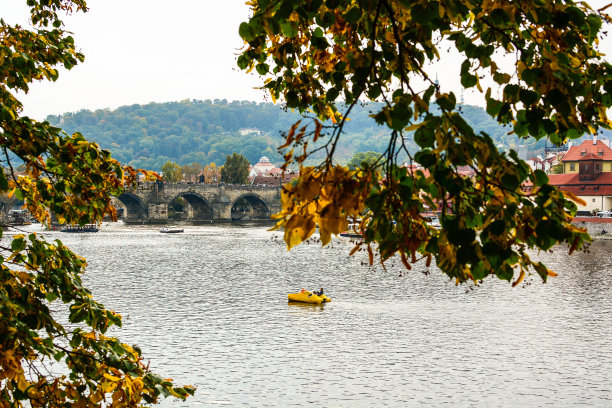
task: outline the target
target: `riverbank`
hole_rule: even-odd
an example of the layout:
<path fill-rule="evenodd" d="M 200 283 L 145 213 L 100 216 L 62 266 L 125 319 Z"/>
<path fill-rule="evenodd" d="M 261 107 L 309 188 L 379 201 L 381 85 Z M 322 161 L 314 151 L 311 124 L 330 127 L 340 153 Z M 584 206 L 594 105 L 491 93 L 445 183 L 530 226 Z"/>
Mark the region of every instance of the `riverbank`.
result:
<path fill-rule="evenodd" d="M 586 217 L 578 217 L 573 220 L 573 224 L 581 228 L 586 228 L 588 233 L 590 234 L 593 239 L 602 240 L 612 240 L 612 218 Z"/>

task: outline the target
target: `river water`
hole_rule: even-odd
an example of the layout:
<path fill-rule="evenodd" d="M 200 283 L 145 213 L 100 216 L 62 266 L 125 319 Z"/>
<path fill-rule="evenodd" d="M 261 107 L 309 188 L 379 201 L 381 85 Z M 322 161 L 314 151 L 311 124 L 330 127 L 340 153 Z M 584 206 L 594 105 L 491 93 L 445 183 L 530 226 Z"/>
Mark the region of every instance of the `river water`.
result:
<path fill-rule="evenodd" d="M 169 399 L 161 404 L 165 407 L 265 407 L 318 406 L 333 407 L 400 407 L 413 406 L 488 407 L 612 407 L 612 241 L 594 243 L 589 252 L 568 256 L 566 247 L 539 256 L 560 275 L 544 285 L 536 274 L 517 288 L 491 278 L 479 286 L 455 286 L 435 268 L 419 264 L 405 274 L 400 262 L 390 262 L 386 271 L 379 266 L 369 267 L 364 252 L 348 257 L 352 244 L 339 238 L 323 249 L 317 241 L 301 245 L 288 252 L 280 234 L 258 226 L 222 226 L 186 227 L 183 234 L 160 234 L 156 227 L 127 227 L 117 223 L 94 234 L 45 233 L 48 240 L 58 238 L 90 261 L 84 280 L 96 299 L 124 316 L 124 327 L 113 333 L 127 343 L 138 344 L 156 372 L 179 383 L 197 386 L 196 395 L 185 402 Z M 288 304 L 286 293 L 323 286 L 333 302 L 321 306 Z"/>

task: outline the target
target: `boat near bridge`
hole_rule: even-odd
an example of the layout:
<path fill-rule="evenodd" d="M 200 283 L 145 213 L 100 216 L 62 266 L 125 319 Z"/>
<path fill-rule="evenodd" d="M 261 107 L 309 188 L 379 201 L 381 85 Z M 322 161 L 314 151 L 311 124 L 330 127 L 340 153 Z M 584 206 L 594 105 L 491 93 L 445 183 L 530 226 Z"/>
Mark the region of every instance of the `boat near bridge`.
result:
<path fill-rule="evenodd" d="M 184 232 L 184 229 L 176 227 L 165 227 L 160 230 L 160 233 L 180 233 Z"/>

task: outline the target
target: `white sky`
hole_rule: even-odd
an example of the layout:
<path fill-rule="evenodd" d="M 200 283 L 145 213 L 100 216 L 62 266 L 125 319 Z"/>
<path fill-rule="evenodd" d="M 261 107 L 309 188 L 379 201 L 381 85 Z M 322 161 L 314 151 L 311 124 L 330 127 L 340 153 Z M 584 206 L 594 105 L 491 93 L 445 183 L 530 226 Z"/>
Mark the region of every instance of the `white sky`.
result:
<path fill-rule="evenodd" d="M 261 84 L 258 76 L 239 70 L 235 63 L 242 40 L 238 34 L 239 23 L 248 19 L 249 11 L 243 0 L 88 0 L 89 13 L 77 13 L 64 19 L 67 29 L 73 32 L 77 46 L 86 56 L 85 62 L 68 71 L 61 69 L 59 81 L 32 83 L 29 94 L 21 96 L 26 114 L 41 120 L 49 114 L 57 114 L 85 109 L 116 108 L 123 105 L 139 103 L 179 101 L 185 99 L 217 99 L 263 101 L 266 95 L 255 87 Z M 25 23 L 27 19 L 26 0 L 0 0 L 0 15 L 8 23 Z M 437 72 L 442 86 L 460 95 L 458 72 L 462 60 L 458 60 L 456 64 L 445 62 L 437 65 L 432 72 Z M 480 105 L 482 97 L 475 91 L 465 91 L 465 102 Z M 607 37 L 600 49 L 608 55 L 608 61 L 612 53 L 612 40 Z M 607 0 L 589 1 L 593 9 L 608 4 Z"/>

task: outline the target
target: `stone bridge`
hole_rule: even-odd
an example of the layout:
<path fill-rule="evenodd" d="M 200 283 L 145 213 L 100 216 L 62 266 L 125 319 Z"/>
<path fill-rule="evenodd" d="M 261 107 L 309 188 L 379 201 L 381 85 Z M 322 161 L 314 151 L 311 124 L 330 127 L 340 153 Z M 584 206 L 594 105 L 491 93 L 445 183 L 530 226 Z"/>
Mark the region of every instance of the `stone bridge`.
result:
<path fill-rule="evenodd" d="M 117 199 L 121 202 L 124 208 L 124 222 L 130 224 L 168 223 L 178 221 L 183 221 L 195 223 L 219 221 L 254 220 L 270 220 L 270 215 L 280 211 L 280 187 L 269 187 L 242 185 L 215 185 L 191 183 L 171 183 L 154 182 L 143 183 L 134 188 L 125 190 Z"/>

